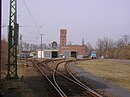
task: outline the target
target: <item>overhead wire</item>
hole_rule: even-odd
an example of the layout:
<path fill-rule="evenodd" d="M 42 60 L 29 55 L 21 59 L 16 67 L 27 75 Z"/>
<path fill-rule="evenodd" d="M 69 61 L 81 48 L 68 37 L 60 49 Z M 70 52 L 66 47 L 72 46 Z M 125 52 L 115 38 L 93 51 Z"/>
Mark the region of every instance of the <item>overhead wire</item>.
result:
<path fill-rule="evenodd" d="M 26 3 L 25 0 L 22 0 L 37 30 L 39 32 L 40 35 L 40 31 L 38 27 L 37 24 L 41 25 L 36 20 L 33 15 L 31 14 L 31 11 L 29 10 L 29 8 Z M 39 27 L 41 27 L 40 25 Z M 36 22 L 35 21 L 36 21 Z M 37 23 L 36 22 L 37 22 Z M 21 26 L 22 27 L 22 26 Z"/>

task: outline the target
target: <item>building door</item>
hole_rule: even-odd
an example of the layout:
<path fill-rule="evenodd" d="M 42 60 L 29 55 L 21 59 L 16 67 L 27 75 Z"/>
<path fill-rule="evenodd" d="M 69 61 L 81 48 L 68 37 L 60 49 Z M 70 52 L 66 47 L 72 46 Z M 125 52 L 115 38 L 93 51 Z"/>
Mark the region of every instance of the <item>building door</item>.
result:
<path fill-rule="evenodd" d="M 56 51 L 52 51 L 52 58 L 57 58 L 58 56 L 58 52 Z"/>
<path fill-rule="evenodd" d="M 75 51 L 71 51 L 71 57 L 77 58 L 77 52 Z"/>

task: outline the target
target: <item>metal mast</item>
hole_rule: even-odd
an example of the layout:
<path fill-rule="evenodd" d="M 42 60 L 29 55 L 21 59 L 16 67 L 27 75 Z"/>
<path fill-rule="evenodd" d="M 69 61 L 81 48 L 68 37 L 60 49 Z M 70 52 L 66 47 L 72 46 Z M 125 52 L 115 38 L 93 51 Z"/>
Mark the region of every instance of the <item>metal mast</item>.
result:
<path fill-rule="evenodd" d="M 10 9 L 9 22 L 8 37 L 8 59 L 7 70 L 7 74 L 6 78 L 9 79 L 16 79 L 18 78 L 17 71 L 17 53 L 18 39 L 18 33 L 19 35 L 18 31 L 19 33 L 18 29 L 19 31 L 19 26 L 17 22 L 17 0 L 10 0 Z"/>
<path fill-rule="evenodd" d="M 42 55 L 42 35 L 44 34 L 40 34 L 41 36 L 41 60 L 43 56 Z"/>
<path fill-rule="evenodd" d="M 22 41 L 22 34 L 20 34 L 20 46 L 19 51 L 20 49 L 19 54 L 21 54 L 23 50 Z"/>

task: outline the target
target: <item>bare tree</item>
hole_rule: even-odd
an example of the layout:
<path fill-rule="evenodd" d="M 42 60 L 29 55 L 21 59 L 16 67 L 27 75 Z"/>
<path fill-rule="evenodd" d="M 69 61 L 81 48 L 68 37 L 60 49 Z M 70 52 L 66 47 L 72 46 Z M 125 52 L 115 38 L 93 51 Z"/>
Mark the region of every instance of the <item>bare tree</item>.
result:
<path fill-rule="evenodd" d="M 97 52 L 100 57 L 103 55 L 104 49 L 103 44 L 103 40 L 102 39 L 98 39 L 97 42 Z"/>
<path fill-rule="evenodd" d="M 87 43 L 86 45 L 87 47 L 87 51 L 89 55 L 93 49 L 92 45 L 89 43 Z"/>
<path fill-rule="evenodd" d="M 98 39 L 97 44 L 97 48 L 99 56 L 112 56 L 112 54 L 114 47 L 114 43 L 112 39 L 107 37 L 102 38 L 104 39 Z"/>
<path fill-rule="evenodd" d="M 107 37 L 104 37 L 103 42 L 103 49 L 106 50 L 113 49 L 114 45 L 114 43 L 112 39 Z"/>
<path fill-rule="evenodd" d="M 123 35 L 122 38 L 124 42 L 125 46 L 127 46 L 129 41 L 130 36 L 128 35 Z"/>
<path fill-rule="evenodd" d="M 97 43 L 97 47 L 98 55 L 101 56 L 107 56 L 107 58 L 120 58 L 129 59 L 130 57 L 129 47 L 130 49 L 129 45 L 130 47 L 129 42 L 130 42 L 129 39 L 130 41 L 130 36 L 128 35 L 124 35 L 119 39 L 117 40 L 119 41 L 114 41 L 110 38 L 105 37 L 102 39 L 98 39 Z"/>
<path fill-rule="evenodd" d="M 116 42 L 116 48 L 119 49 L 125 46 L 124 42 L 122 38 L 121 38 L 117 41 Z"/>
<path fill-rule="evenodd" d="M 122 48 L 128 46 L 130 37 L 129 35 L 123 35 L 116 43 L 116 47 L 118 48 Z"/>

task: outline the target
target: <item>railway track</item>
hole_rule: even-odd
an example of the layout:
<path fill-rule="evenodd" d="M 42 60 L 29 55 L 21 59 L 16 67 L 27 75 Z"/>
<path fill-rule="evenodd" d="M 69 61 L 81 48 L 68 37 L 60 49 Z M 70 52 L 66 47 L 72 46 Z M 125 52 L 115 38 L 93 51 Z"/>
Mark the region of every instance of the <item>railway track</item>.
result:
<path fill-rule="evenodd" d="M 51 85 L 53 88 L 55 92 L 53 95 L 53 97 L 103 97 L 97 93 L 78 80 L 71 72 L 71 70 L 69 68 L 68 64 L 71 62 L 73 62 L 73 60 L 68 60 L 66 61 L 61 59 L 59 60 L 47 60 L 39 62 L 40 61 L 34 60 L 29 60 L 27 61 L 31 61 L 36 67 L 40 72 L 47 80 Z M 78 61 L 80 61 L 79 59 Z"/>

